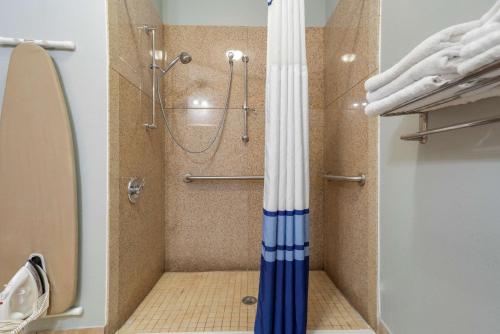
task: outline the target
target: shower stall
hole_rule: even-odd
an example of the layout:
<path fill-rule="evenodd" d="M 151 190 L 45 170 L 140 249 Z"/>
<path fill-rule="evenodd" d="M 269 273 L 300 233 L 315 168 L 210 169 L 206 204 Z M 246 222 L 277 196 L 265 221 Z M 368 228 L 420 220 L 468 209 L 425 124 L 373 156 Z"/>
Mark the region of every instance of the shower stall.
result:
<path fill-rule="evenodd" d="M 262 212 L 265 130 L 266 26 L 244 26 L 184 25 L 163 23 L 151 1 L 108 0 L 110 33 L 110 203 L 108 313 L 108 331 L 122 333 L 253 332 L 256 316 L 262 236 Z M 371 234 L 376 225 L 366 212 L 372 192 L 376 192 L 376 172 L 368 162 L 347 163 L 340 158 L 335 147 L 344 148 L 345 133 L 336 128 L 335 122 L 348 122 L 342 112 L 355 113 L 349 102 L 360 102 L 360 94 L 342 80 L 361 80 L 351 67 L 344 69 L 339 61 L 343 53 L 360 52 L 361 62 L 374 62 L 372 53 L 364 58 L 360 35 L 374 34 L 378 26 L 376 20 L 348 23 L 347 16 L 359 21 L 378 11 L 376 2 L 341 0 L 325 27 L 307 27 L 306 34 L 309 71 L 311 220 L 308 330 L 354 330 L 368 334 L 376 325 L 376 269 L 371 268 L 376 259 L 376 237 Z M 351 97 L 331 100 L 332 95 L 341 96 L 341 92 Z M 333 78 L 332 68 L 346 75 Z M 341 39 L 347 50 L 335 50 Z M 355 145 L 369 146 L 367 142 L 353 140 Z M 353 214 L 345 212 L 364 206 Z"/>

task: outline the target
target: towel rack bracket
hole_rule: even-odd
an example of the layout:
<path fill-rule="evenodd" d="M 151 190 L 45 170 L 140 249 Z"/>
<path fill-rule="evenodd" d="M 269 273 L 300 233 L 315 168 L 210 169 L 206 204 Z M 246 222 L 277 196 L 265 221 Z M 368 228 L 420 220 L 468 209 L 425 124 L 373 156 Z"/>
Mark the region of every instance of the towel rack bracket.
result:
<path fill-rule="evenodd" d="M 419 115 L 419 132 L 424 132 L 428 130 L 429 126 L 429 119 L 428 112 L 424 112 Z M 418 140 L 420 144 L 426 144 L 428 140 L 428 136 L 426 135 L 421 135 L 415 140 Z M 403 139 L 403 137 L 400 138 Z"/>
<path fill-rule="evenodd" d="M 410 141 L 417 141 L 421 144 L 426 144 L 428 140 L 428 135 L 422 133 L 428 132 L 429 128 L 429 119 L 428 112 L 422 112 L 424 113 L 419 113 L 419 131 L 413 134 L 405 135 L 401 135 L 400 138 L 401 140 Z"/>

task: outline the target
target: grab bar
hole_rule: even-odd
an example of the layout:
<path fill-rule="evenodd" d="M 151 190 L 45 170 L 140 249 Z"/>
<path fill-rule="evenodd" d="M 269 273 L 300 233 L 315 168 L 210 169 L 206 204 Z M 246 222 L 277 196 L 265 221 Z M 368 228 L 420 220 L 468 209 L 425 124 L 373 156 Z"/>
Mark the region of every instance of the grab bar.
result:
<path fill-rule="evenodd" d="M 193 176 L 193 175 L 189 173 L 184 176 L 183 181 L 186 183 L 190 183 L 194 181 L 200 180 L 230 180 L 228 181 L 235 180 L 263 180 L 265 176 Z"/>
<path fill-rule="evenodd" d="M 322 177 L 329 181 L 350 182 L 357 182 L 360 186 L 364 186 L 366 183 L 366 176 L 365 174 L 361 174 L 358 176 L 342 176 L 326 174 Z"/>
<path fill-rule="evenodd" d="M 223 181 L 246 180 L 263 180 L 265 176 L 195 176 L 189 173 L 184 175 L 183 181 L 186 183 L 190 183 L 194 181 L 210 181 L 219 180 Z M 361 174 L 358 176 L 339 176 L 326 174 L 322 176 L 329 181 L 354 182 L 358 182 L 360 186 L 364 186 L 366 182 L 366 174 Z"/>

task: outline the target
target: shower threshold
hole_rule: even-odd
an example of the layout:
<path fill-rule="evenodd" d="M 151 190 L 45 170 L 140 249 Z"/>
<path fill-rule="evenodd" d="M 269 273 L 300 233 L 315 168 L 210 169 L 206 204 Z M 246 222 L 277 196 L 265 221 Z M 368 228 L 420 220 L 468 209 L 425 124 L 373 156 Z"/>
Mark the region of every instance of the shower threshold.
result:
<path fill-rule="evenodd" d="M 237 271 L 225 272 L 192 272 L 188 273 L 170 272 L 165 273 L 130 318 L 118 332 L 118 334 L 164 334 L 168 333 L 185 334 L 197 333 L 226 334 L 243 334 L 253 333 L 257 304 L 248 305 L 241 302 L 244 296 L 257 296 L 259 275 L 258 271 Z M 337 333 L 352 334 L 375 334 L 359 314 L 358 314 L 323 271 L 311 271 L 309 280 L 308 333 L 313 334 L 333 334 Z"/>

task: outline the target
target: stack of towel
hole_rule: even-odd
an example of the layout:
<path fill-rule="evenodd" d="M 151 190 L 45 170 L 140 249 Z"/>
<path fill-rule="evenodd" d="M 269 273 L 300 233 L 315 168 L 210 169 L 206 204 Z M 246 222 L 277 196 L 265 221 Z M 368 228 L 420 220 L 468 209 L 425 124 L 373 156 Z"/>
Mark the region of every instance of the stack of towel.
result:
<path fill-rule="evenodd" d="M 367 93 L 367 105 L 364 112 L 370 116 L 380 115 L 418 97 L 428 93 L 451 81 L 458 79 L 500 59 L 500 0 L 498 0 L 490 10 L 478 20 L 456 25 L 443 30 L 426 39 L 395 65 L 386 71 L 373 77 L 366 81 L 365 86 Z M 466 103 L 471 102 L 487 97 L 500 95 L 500 88 L 491 90 L 491 86 L 473 94 L 463 94 L 461 101 L 453 101 L 439 107 Z M 442 100 L 445 96 L 437 94 L 425 102 L 426 105 L 435 101 Z M 407 110 L 418 108 L 419 104 L 413 104 Z M 467 88 L 466 86 L 456 87 L 457 91 Z M 496 77 L 500 72 L 488 74 Z M 406 111 L 404 106 L 397 111 Z"/>

